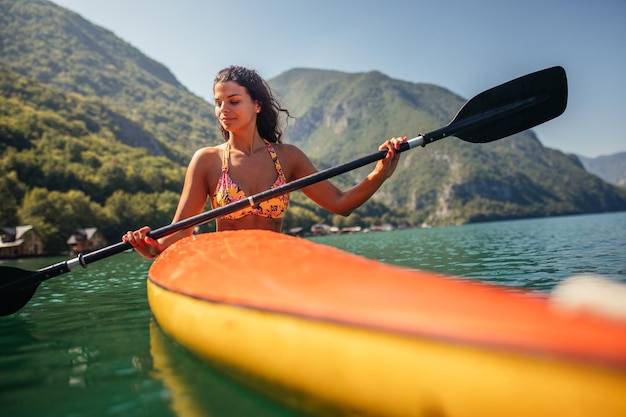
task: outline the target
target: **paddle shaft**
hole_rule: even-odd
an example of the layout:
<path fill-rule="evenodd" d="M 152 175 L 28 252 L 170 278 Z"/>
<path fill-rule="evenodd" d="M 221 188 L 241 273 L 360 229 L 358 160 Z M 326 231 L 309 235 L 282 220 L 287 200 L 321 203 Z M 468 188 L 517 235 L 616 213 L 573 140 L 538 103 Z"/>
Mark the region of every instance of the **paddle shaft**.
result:
<path fill-rule="evenodd" d="M 530 128 L 560 115 L 565 109 L 567 98 L 567 83 L 564 70 L 560 67 L 554 67 L 524 76 L 481 93 L 466 103 L 448 125 L 425 134 L 420 135 L 401 144 L 397 152 L 403 152 L 418 146 L 423 146 L 452 135 L 471 143 L 484 143 L 496 140 Z M 157 239 L 184 230 L 284 194 L 289 193 L 369 164 L 385 158 L 388 151 L 384 149 L 333 168 L 325 169 L 275 188 L 254 195 L 242 200 L 208 211 L 151 231 L 148 236 Z M 92 263 L 132 248 L 128 242 L 120 242 L 86 254 L 80 254 L 75 258 L 61 262 L 33 272 L 20 270 L 16 268 L 5 268 L 3 274 L 10 275 L 8 280 L 0 280 L 0 298 L 4 303 L 9 297 L 8 291 L 13 291 L 26 300 L 15 300 L 13 308 L 0 309 L 0 315 L 12 313 L 28 302 L 38 284 L 46 280 L 68 272 L 79 266 L 85 267 Z"/>
<path fill-rule="evenodd" d="M 316 183 L 348 172 L 385 158 L 388 151 L 384 149 L 371 154 L 343 164 L 317 172 L 305 177 L 290 182 L 278 187 L 261 192 L 242 200 L 220 207 L 154 230 L 149 233 L 150 237 L 157 239 L 177 232 L 181 230 L 196 226 L 229 214 L 271 199 L 306 187 Z M 423 135 L 420 135 L 401 144 L 397 152 L 400 153 L 418 146 L 425 146 L 433 142 L 449 136 L 461 135 L 464 131 L 473 130 L 507 117 L 511 114 L 520 112 L 547 98 L 544 97 L 534 97 L 490 110 L 484 113 L 452 122 L 446 126 Z M 92 252 L 83 256 L 79 263 L 84 266 L 88 264 L 128 249 L 130 244 L 123 242 Z"/>
<path fill-rule="evenodd" d="M 388 151 L 384 149 L 341 165 L 323 170 L 275 188 L 261 192 L 242 200 L 202 213 L 154 230 L 148 234 L 151 238 L 156 239 L 193 227 L 271 199 L 303 188 L 316 183 L 348 172 L 385 158 Z M 536 102 L 539 98 L 532 98 L 527 100 L 493 110 L 485 114 L 464 119 L 428 133 L 411 139 L 401 144 L 397 152 L 403 152 L 418 146 L 425 146 L 433 142 L 449 136 L 453 136 L 481 124 L 487 124 L 528 107 Z M 132 248 L 128 242 L 119 242 L 86 254 L 80 254 L 75 258 L 53 265 L 38 271 L 32 276 L 20 283 L 20 285 L 29 285 L 33 283 L 40 282 L 68 272 L 78 266 L 86 268 L 88 264 L 98 261 Z M 0 284 L 0 290 L 5 289 Z"/>

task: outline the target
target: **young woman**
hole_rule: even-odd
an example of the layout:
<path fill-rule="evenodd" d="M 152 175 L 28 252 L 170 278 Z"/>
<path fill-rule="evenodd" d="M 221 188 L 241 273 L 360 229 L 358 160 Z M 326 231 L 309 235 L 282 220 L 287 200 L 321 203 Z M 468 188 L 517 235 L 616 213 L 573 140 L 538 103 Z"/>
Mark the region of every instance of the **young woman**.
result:
<path fill-rule="evenodd" d="M 206 147 L 197 151 L 192 158 L 187 170 L 183 189 L 173 223 L 201 213 L 208 197 L 214 209 L 317 172 L 307 156 L 296 146 L 281 143 L 282 130 L 279 125 L 279 116 L 282 111 L 289 116 L 288 111 L 280 107 L 269 86 L 254 70 L 236 66 L 231 66 L 219 72 L 214 81 L 215 113 L 219 121 L 225 143 L 214 147 Z M 377 163 L 372 171 L 362 182 L 343 192 L 327 180 L 302 188 L 303 193 L 320 206 L 334 213 L 346 216 L 369 199 L 385 180 L 391 176 L 397 165 L 400 156 L 395 152 L 406 137 L 387 140 L 378 149 L 388 149 L 388 155 Z M 282 224 L 282 217 L 290 202 L 287 194 L 216 219 L 217 231 L 244 229 L 264 229 L 280 232 Z M 146 226 L 138 230 L 127 232 L 121 239 L 132 244 L 136 251 L 146 258 L 153 258 L 174 242 L 193 233 L 191 228 L 162 238 L 157 241 L 147 236 L 150 228 Z"/>

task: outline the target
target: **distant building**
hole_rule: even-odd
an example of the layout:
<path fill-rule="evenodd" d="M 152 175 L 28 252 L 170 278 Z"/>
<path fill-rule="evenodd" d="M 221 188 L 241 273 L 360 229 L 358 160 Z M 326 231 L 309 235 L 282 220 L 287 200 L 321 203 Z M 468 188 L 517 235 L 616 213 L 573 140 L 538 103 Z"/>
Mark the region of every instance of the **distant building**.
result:
<path fill-rule="evenodd" d="M 36 231 L 32 225 L 26 225 L 14 227 L 4 227 L 0 228 L 0 257 L 4 258 L 8 258 L 39 255 L 43 254 L 44 250 L 41 235 Z"/>
<path fill-rule="evenodd" d="M 372 225 L 370 228 L 371 231 L 391 231 L 395 228 L 390 224 L 384 224 L 382 225 Z"/>
<path fill-rule="evenodd" d="M 304 228 L 302 227 L 293 227 L 295 228 L 290 228 L 286 233 L 292 236 L 304 236 L 305 232 Z"/>
<path fill-rule="evenodd" d="M 107 242 L 103 235 L 95 228 L 84 228 L 82 229 L 78 229 L 68 238 L 67 242 L 70 252 L 75 254 L 93 251 L 106 246 Z"/>
<path fill-rule="evenodd" d="M 331 226 L 324 224 L 315 224 L 311 226 L 310 231 L 313 235 L 326 235 L 331 233 Z"/>

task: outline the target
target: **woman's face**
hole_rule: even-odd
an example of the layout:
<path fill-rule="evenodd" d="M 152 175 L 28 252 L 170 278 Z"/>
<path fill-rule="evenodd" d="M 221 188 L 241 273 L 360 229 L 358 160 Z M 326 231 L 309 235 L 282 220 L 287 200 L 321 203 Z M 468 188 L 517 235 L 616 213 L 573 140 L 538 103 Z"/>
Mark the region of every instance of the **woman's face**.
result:
<path fill-rule="evenodd" d="M 235 131 L 247 127 L 256 122 L 256 116 L 260 111 L 260 105 L 257 100 L 252 100 L 246 88 L 233 81 L 222 82 L 215 84 L 214 89 L 215 113 L 222 127 L 227 131 Z"/>

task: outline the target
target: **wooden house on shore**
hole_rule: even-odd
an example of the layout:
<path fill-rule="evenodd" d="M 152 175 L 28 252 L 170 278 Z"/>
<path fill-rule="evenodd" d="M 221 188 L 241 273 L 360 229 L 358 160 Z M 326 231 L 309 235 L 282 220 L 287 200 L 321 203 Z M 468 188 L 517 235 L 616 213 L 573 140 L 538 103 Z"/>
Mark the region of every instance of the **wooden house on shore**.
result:
<path fill-rule="evenodd" d="M 12 258 L 41 255 L 45 252 L 42 239 L 40 234 L 36 231 L 32 225 L 24 225 L 13 227 L 4 227 L 0 228 L 0 258 Z"/>
<path fill-rule="evenodd" d="M 69 251 L 74 254 L 90 252 L 101 248 L 107 245 L 107 242 L 103 235 L 99 232 L 97 228 L 91 227 L 93 228 L 86 228 L 78 229 L 68 238 L 67 243 L 69 247 Z"/>

